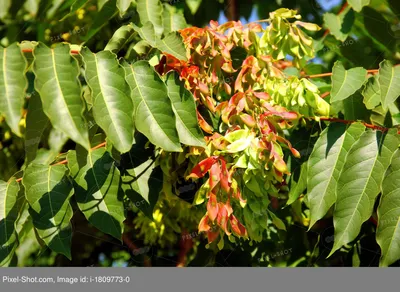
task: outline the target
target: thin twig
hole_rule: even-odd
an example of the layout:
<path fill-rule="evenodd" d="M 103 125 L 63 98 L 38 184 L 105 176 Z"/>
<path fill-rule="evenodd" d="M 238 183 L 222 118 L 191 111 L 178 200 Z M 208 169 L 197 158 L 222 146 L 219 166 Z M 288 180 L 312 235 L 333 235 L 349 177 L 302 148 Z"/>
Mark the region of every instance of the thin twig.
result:
<path fill-rule="evenodd" d="M 303 77 L 306 78 L 311 78 L 309 79 L 316 78 L 327 77 L 332 76 L 333 73 L 332 72 L 328 72 L 328 73 L 317 74 L 313 75 L 307 75 Z M 371 69 L 366 71 L 371 74 L 375 74 L 379 72 L 379 69 Z"/>

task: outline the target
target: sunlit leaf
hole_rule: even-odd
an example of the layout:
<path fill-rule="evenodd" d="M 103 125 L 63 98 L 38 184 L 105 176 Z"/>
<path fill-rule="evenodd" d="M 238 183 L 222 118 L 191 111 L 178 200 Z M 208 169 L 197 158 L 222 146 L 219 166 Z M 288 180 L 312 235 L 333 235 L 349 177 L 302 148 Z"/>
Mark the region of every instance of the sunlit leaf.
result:
<path fill-rule="evenodd" d="M 378 106 L 381 102 L 381 95 L 379 81 L 379 75 L 373 75 L 375 76 L 369 78 L 362 93 L 364 97 L 364 104 L 366 105 L 367 109 L 373 109 Z"/>
<path fill-rule="evenodd" d="M 163 11 L 163 7 L 160 1 L 158 0 L 137 0 L 137 9 L 142 25 L 147 24 L 145 23 L 150 22 L 153 24 L 155 31 L 156 35 L 160 37 L 162 34 L 164 30 L 162 16 Z"/>
<path fill-rule="evenodd" d="M 168 96 L 168 91 L 166 86 L 161 79 L 147 61 L 140 61 L 133 64 L 123 63 L 126 74 L 126 79 L 131 89 L 131 96 L 134 103 L 135 111 L 135 125 L 136 129 L 145 135 L 151 142 L 167 151 L 181 151 L 175 117 L 170 100 Z"/>
<path fill-rule="evenodd" d="M 355 11 L 360 12 L 364 6 L 365 6 L 369 5 L 371 0 L 347 0 L 347 1 L 349 4 Z"/>
<path fill-rule="evenodd" d="M 66 166 L 62 165 L 56 165 L 50 166 L 31 163 L 25 170 L 22 182 L 25 188 L 25 196 L 31 208 L 30 213 L 37 233 L 50 249 L 54 251 L 62 254 L 71 259 L 71 249 L 72 227 L 70 221 L 73 215 L 73 211 L 70 205 L 69 200 L 73 192 L 72 184 L 68 177 L 68 170 Z"/>
<path fill-rule="evenodd" d="M 131 97 L 129 95 L 129 88 L 125 81 L 123 69 L 120 67 L 115 55 L 108 51 L 103 51 L 95 54 L 84 48 L 81 52 L 85 65 L 85 76 L 93 97 L 93 112 L 94 118 L 97 123 L 104 131 L 117 150 L 121 152 L 126 152 L 130 150 L 133 143 L 133 105 Z"/>
<path fill-rule="evenodd" d="M 381 95 L 381 102 L 384 109 L 387 109 L 389 105 L 393 103 L 400 95 L 400 67 L 396 66 L 395 68 L 389 61 L 384 61 L 380 63 L 379 74 L 379 79 L 378 77 L 380 87 Z"/>
<path fill-rule="evenodd" d="M 348 154 L 338 181 L 336 190 L 337 198 L 334 214 L 334 226 L 335 230 L 334 241 L 334 245 L 330 254 L 331 255 L 343 245 L 347 244 L 354 240 L 360 231 L 362 224 L 371 216 L 376 198 L 381 190 L 381 184 L 394 152 L 398 148 L 399 142 L 398 136 L 396 130 L 392 130 L 385 134 L 381 132 L 368 129 L 351 148 Z"/>
<path fill-rule="evenodd" d="M 365 81 L 367 76 L 367 71 L 363 68 L 359 67 L 346 70 L 345 69 L 340 61 L 337 61 L 333 67 L 332 76 L 332 81 L 331 102 L 343 100 L 347 98 L 361 88 Z"/>
<path fill-rule="evenodd" d="M 344 124 L 336 123 L 331 123 L 321 134 L 315 145 L 308 162 L 307 196 L 311 215 L 309 228 L 311 228 L 315 223 L 323 217 L 336 201 L 336 189 L 337 183 L 344 166 L 349 150 L 362 134 L 365 128 L 362 124 L 354 124 L 348 127 Z"/>
<path fill-rule="evenodd" d="M 380 263 L 381 266 L 388 266 L 396 261 L 400 259 L 400 179 L 400 151 L 397 151 L 392 160 L 390 171 L 383 181 L 382 186 L 382 195 L 377 212 L 378 216 L 378 224 L 376 236 L 376 239 L 381 248 L 382 252 Z"/>
<path fill-rule="evenodd" d="M 21 136 L 19 125 L 25 100 L 25 91 L 28 87 L 28 83 L 25 74 L 27 68 L 27 64 L 19 46 L 15 43 L 6 48 L 0 47 L 0 114 L 5 116 L 6 121 L 15 134 Z"/>
<path fill-rule="evenodd" d="M 196 112 L 196 107 L 193 95 L 185 88 L 183 83 L 179 79 L 179 75 L 171 72 L 166 76 L 166 83 L 168 91 L 168 95 L 171 101 L 173 110 L 176 118 L 176 126 L 179 136 L 180 142 L 186 145 L 205 147 L 204 136 L 198 124 Z"/>
<path fill-rule="evenodd" d="M 120 172 L 116 167 L 113 159 L 104 147 L 94 150 L 88 152 L 78 147 L 76 151 L 70 151 L 67 156 L 68 166 L 74 179 L 75 198 L 80 209 L 91 224 L 103 232 L 111 235 L 120 240 L 122 235 L 124 217 L 124 207 L 122 199 L 119 195 Z"/>
<path fill-rule="evenodd" d="M 87 128 L 83 113 L 85 109 L 83 101 L 81 97 L 81 88 L 78 80 L 79 68 L 76 60 L 70 54 L 70 49 L 69 45 L 61 44 L 51 49 L 40 43 L 34 50 L 34 65 L 33 70 L 35 74 L 35 87 L 41 98 L 43 106 L 43 110 L 51 122 L 54 127 L 64 133 L 73 140 L 88 149 L 90 147 Z"/>
<path fill-rule="evenodd" d="M 186 50 L 183 43 L 181 36 L 176 32 L 170 32 L 162 39 L 156 36 L 153 25 L 149 21 L 142 26 L 143 27 L 138 27 L 135 25 L 132 27 L 138 32 L 142 39 L 146 40 L 151 46 L 156 48 L 165 53 L 167 53 L 181 60 L 187 61 Z"/>

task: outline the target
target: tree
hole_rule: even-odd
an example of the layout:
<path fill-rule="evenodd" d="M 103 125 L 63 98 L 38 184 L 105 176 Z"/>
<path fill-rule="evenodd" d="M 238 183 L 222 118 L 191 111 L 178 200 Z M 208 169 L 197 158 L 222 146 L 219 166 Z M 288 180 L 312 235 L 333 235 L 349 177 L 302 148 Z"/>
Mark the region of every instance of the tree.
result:
<path fill-rule="evenodd" d="M 399 67 L 395 66 L 397 38 L 395 29 L 397 3 L 347 1 L 321 17 L 321 7 L 301 2 L 286 3 L 299 11 L 253 1 L 260 14 L 267 8 L 269 18 L 249 22 L 231 21 L 221 24 L 213 20 L 205 27 L 190 26 L 187 22 L 203 24 L 205 11 L 214 5 L 231 19 L 238 20 L 240 10 L 247 19 L 253 8 L 237 1 L 222 3 L 211 1 L 164 2 L 156 0 L 117 1 L 11 2 L 0 17 L 4 24 L 0 63 L 0 108 L 3 139 L 0 157 L 3 162 L 0 187 L 0 262 L 2 266 L 57 265 L 184 265 L 307 266 L 369 265 L 379 253 L 381 267 L 395 264 L 400 258 L 398 235 L 399 138 Z M 303 21 L 298 11 L 315 20 L 318 24 Z"/>

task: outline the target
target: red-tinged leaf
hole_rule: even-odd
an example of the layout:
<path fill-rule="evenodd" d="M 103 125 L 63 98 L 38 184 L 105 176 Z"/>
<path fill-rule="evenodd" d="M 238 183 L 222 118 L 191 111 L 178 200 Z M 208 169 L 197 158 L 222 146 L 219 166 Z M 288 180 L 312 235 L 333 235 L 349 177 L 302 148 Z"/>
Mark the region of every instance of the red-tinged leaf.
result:
<path fill-rule="evenodd" d="M 223 122 L 229 125 L 230 125 L 229 118 L 232 117 L 230 116 L 236 112 L 236 110 L 234 113 L 235 107 L 234 105 L 228 105 L 227 108 L 226 106 L 222 112 L 221 118 Z"/>
<path fill-rule="evenodd" d="M 283 173 L 279 171 L 275 168 L 274 169 L 274 176 L 277 181 L 282 182 L 283 180 Z"/>
<path fill-rule="evenodd" d="M 220 182 L 221 174 L 221 168 L 219 164 L 217 163 L 215 164 L 213 164 L 210 170 L 210 175 L 209 180 L 210 190 L 213 190 L 216 185 Z"/>
<path fill-rule="evenodd" d="M 216 111 L 220 113 L 222 113 L 228 105 L 228 101 L 224 101 L 224 102 L 219 103 L 216 108 Z"/>
<path fill-rule="evenodd" d="M 199 120 L 199 125 L 203 131 L 205 131 L 207 133 L 211 134 L 213 133 L 213 129 L 205 120 L 201 115 L 201 114 L 197 112 L 198 122 Z"/>
<path fill-rule="evenodd" d="M 217 223 L 224 231 L 227 235 L 228 235 L 232 234 L 227 230 L 228 216 L 228 211 L 223 203 L 219 203 L 219 211 L 217 217 Z"/>
<path fill-rule="evenodd" d="M 213 113 L 215 113 L 215 107 L 212 99 L 208 96 L 204 97 L 206 98 L 202 97 L 202 101 L 205 106 Z"/>
<path fill-rule="evenodd" d="M 233 214 L 229 217 L 232 231 L 235 235 L 242 237 L 247 237 L 247 231 L 246 229 Z"/>
<path fill-rule="evenodd" d="M 255 127 L 256 126 L 256 122 L 255 119 L 251 116 L 247 114 L 242 114 L 241 113 L 240 118 L 244 124 L 251 128 Z"/>
<path fill-rule="evenodd" d="M 202 217 L 202 219 L 201 219 L 198 227 L 198 231 L 201 232 L 206 232 L 210 230 L 211 228 L 209 224 L 209 217 L 207 213 Z"/>
<path fill-rule="evenodd" d="M 224 83 L 224 88 L 225 92 L 229 95 L 232 93 L 232 89 L 230 85 L 228 83 Z"/>
<path fill-rule="evenodd" d="M 233 209 L 230 203 L 230 199 L 228 197 L 227 203 L 226 201 L 225 207 L 227 211 L 228 217 L 233 213 Z"/>
<path fill-rule="evenodd" d="M 294 148 L 290 148 L 290 150 L 295 157 L 297 158 L 301 158 L 301 155 L 299 151 L 298 151 Z"/>
<path fill-rule="evenodd" d="M 223 32 L 230 28 L 233 28 L 236 24 L 236 22 L 234 21 L 230 21 L 228 22 L 227 22 L 221 25 L 217 28 L 218 31 Z"/>
<path fill-rule="evenodd" d="M 214 84 L 218 83 L 219 78 L 218 78 L 215 67 L 211 74 L 211 82 Z"/>
<path fill-rule="evenodd" d="M 243 86 L 242 81 L 243 83 L 242 79 L 244 74 L 247 69 L 246 68 L 242 68 L 242 69 L 239 73 L 235 81 L 235 83 L 234 87 L 235 91 L 239 91 L 239 92 L 243 91 Z"/>
<path fill-rule="evenodd" d="M 196 78 L 200 77 L 199 76 L 199 67 L 195 66 L 188 66 L 190 67 L 185 67 L 182 69 L 181 76 L 185 78 L 188 78 L 190 76 Z"/>
<path fill-rule="evenodd" d="M 280 172 L 284 173 L 287 172 L 287 168 L 286 164 L 283 159 L 279 158 L 276 157 L 273 164 L 276 169 Z"/>
<path fill-rule="evenodd" d="M 237 71 L 237 70 L 234 69 L 231 62 L 226 62 L 222 65 L 221 69 L 227 73 L 233 73 Z"/>
<path fill-rule="evenodd" d="M 210 95 L 209 94 L 209 89 L 207 85 L 200 81 L 198 82 L 198 86 L 201 92 L 206 96 Z"/>
<path fill-rule="evenodd" d="M 212 243 L 214 241 L 218 238 L 220 232 L 219 230 L 213 231 L 211 231 L 211 230 L 207 232 L 208 242 L 208 243 Z"/>
<path fill-rule="evenodd" d="M 236 108 L 236 111 L 240 113 L 241 112 L 246 108 L 246 109 L 249 108 L 248 103 L 247 105 L 247 100 L 248 99 L 244 98 L 240 100 L 239 100 L 238 104 Z"/>
<path fill-rule="evenodd" d="M 231 58 L 230 50 L 229 48 L 225 46 L 221 51 L 221 55 L 227 60 L 230 60 Z M 231 63 L 230 61 L 229 63 Z"/>
<path fill-rule="evenodd" d="M 221 170 L 220 177 L 221 185 L 222 189 L 226 191 L 227 193 L 230 191 L 231 181 L 230 173 L 228 171 L 225 160 L 223 159 L 221 159 Z"/>
<path fill-rule="evenodd" d="M 239 92 L 235 94 L 230 98 L 229 103 L 229 105 L 236 106 L 238 105 L 240 100 L 242 100 L 244 96 L 245 96 L 243 92 Z"/>
<path fill-rule="evenodd" d="M 247 202 L 247 200 L 243 199 L 240 189 L 238 188 L 236 192 L 234 194 L 235 198 L 239 200 L 242 204 L 246 204 Z"/>
<path fill-rule="evenodd" d="M 218 214 L 219 208 L 216 196 L 215 194 L 211 192 L 207 205 L 207 211 L 209 215 L 210 220 L 213 222 L 214 222 Z"/>
<path fill-rule="evenodd" d="M 270 100 L 270 95 L 268 93 L 264 92 L 253 92 L 254 96 L 255 96 L 260 99 L 265 100 Z"/>
<path fill-rule="evenodd" d="M 291 144 L 288 140 L 283 137 L 276 135 L 276 140 L 277 140 L 282 143 L 286 144 L 292 153 L 296 158 L 300 158 L 301 156 L 299 152 L 294 148 L 293 148 Z"/>
<path fill-rule="evenodd" d="M 288 112 L 285 108 L 281 107 L 275 107 L 271 105 L 268 103 L 264 102 L 263 105 L 268 111 L 268 112 L 264 114 L 268 116 L 271 115 L 273 115 L 281 117 L 287 120 L 296 120 L 300 118 L 299 114 L 295 112 Z"/>
<path fill-rule="evenodd" d="M 195 178 L 195 179 L 204 177 L 205 175 L 218 160 L 218 156 L 213 156 L 203 160 L 193 168 L 189 176 L 187 176 L 187 179 L 191 178 Z"/>
<path fill-rule="evenodd" d="M 258 23 L 249 23 L 248 26 L 251 31 L 256 32 L 261 32 L 262 30 L 262 26 Z"/>
<path fill-rule="evenodd" d="M 217 29 L 219 25 L 218 21 L 211 20 L 210 23 L 210 27 L 215 30 Z"/>

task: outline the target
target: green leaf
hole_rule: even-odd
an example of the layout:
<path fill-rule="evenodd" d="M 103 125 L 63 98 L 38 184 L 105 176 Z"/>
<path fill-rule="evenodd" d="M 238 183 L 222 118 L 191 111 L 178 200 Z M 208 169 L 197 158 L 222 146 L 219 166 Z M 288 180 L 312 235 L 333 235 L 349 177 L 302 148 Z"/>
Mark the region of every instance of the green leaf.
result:
<path fill-rule="evenodd" d="M 39 236 L 46 244 L 49 248 L 58 253 L 60 253 L 71 259 L 71 250 L 72 227 L 70 221 L 73 215 L 73 211 L 70 205 L 69 200 L 73 192 L 72 184 L 68 178 L 68 169 L 63 165 L 43 165 L 32 163 L 26 169 L 22 181 L 25 188 L 25 196 L 31 208 L 30 211 L 34 226 Z"/>
<path fill-rule="evenodd" d="M 28 86 L 28 83 L 25 74 L 27 67 L 26 61 L 18 45 L 15 43 L 6 48 L 0 47 L 0 114 L 4 115 L 7 123 L 15 134 L 21 136 L 19 125 L 25 100 L 25 92 Z"/>
<path fill-rule="evenodd" d="M 132 2 L 132 0 L 117 0 L 117 4 L 116 2 L 117 7 L 119 10 L 121 16 L 123 16 L 126 12 L 130 6 Z"/>
<path fill-rule="evenodd" d="M 156 48 L 165 53 L 167 53 L 183 61 L 187 61 L 186 50 L 181 37 L 177 32 L 171 32 L 166 35 L 163 39 L 158 38 L 155 34 L 153 25 L 149 21 L 141 27 L 135 26 L 137 25 L 132 25 L 134 29 L 138 32 L 141 38 L 149 43 L 151 46 Z"/>
<path fill-rule="evenodd" d="M 399 142 L 396 129 L 391 130 L 386 134 L 381 132 L 368 129 L 351 148 L 348 154 L 341 174 L 338 181 L 336 190 L 337 200 L 334 215 L 335 241 L 330 256 L 343 245 L 347 244 L 355 239 L 360 231 L 362 224 L 371 216 L 376 197 L 380 192 L 381 184 L 394 152 L 398 148 Z"/>
<path fill-rule="evenodd" d="M 41 43 L 33 51 L 34 58 L 33 71 L 35 75 L 35 89 L 40 94 L 43 106 L 43 110 L 55 128 L 64 133 L 74 141 L 79 144 L 88 149 L 90 148 L 86 123 L 83 114 L 85 109 L 83 101 L 81 97 L 81 88 L 78 80 L 79 72 L 78 62 L 70 55 L 70 47 L 66 44 L 60 44 L 53 49 L 49 48 Z"/>
<path fill-rule="evenodd" d="M 6 1 L 2 2 L 3 7 L 2 8 L 0 11 L 0 19 L 4 19 L 8 14 L 8 11 L 11 5 L 11 0 L 4 0 Z"/>
<path fill-rule="evenodd" d="M 19 200 L 19 184 L 16 182 L 14 177 L 12 177 L 9 182 L 0 181 L 0 266 L 6 266 L 11 260 L 14 254 L 15 249 L 17 245 L 17 235 L 15 228 L 15 224 L 19 216 L 20 207 Z"/>
<path fill-rule="evenodd" d="M 77 0 L 71 5 L 70 12 L 68 13 L 58 21 L 63 21 L 67 18 L 71 16 L 78 10 L 84 6 L 84 5 L 90 1 L 91 0 Z"/>
<path fill-rule="evenodd" d="M 176 122 L 170 99 L 169 100 L 167 88 L 159 76 L 149 64 L 147 61 L 140 61 L 133 64 L 123 63 L 126 75 L 126 79 L 131 89 L 131 96 L 133 100 L 135 109 L 135 126 L 137 130 L 145 135 L 151 142 L 167 151 L 176 152 L 182 151 L 179 141 L 179 137 L 176 127 Z"/>
<path fill-rule="evenodd" d="M 142 25 L 147 24 L 145 23 L 150 22 L 153 24 L 155 31 L 156 35 L 159 37 L 162 35 L 164 30 L 163 25 L 162 15 L 163 13 L 163 7 L 160 0 L 137 0 L 137 11 L 139 15 Z"/>
<path fill-rule="evenodd" d="M 202 0 L 186 0 L 186 3 L 190 10 L 193 16 L 194 15 L 195 15 L 199 8 L 202 2 Z"/>
<path fill-rule="evenodd" d="M 396 0 L 388 0 L 388 3 L 392 11 L 397 15 L 399 15 L 400 13 L 400 2 Z"/>
<path fill-rule="evenodd" d="M 380 63 L 379 74 L 379 82 L 381 93 L 381 102 L 384 109 L 387 110 L 390 104 L 392 104 L 397 99 L 400 94 L 400 67 L 396 66 L 395 68 L 389 61 L 384 61 Z"/>
<path fill-rule="evenodd" d="M 363 101 L 363 97 L 360 91 L 357 91 L 357 92 L 346 99 L 342 101 L 343 105 L 344 119 L 349 120 L 369 120 L 370 114 L 370 112 L 366 107 Z"/>
<path fill-rule="evenodd" d="M 395 103 L 391 103 L 393 104 L 389 105 L 389 110 L 393 126 L 396 126 L 400 124 L 400 111 L 396 104 Z"/>
<path fill-rule="evenodd" d="M 310 219 L 309 230 L 319 220 L 325 216 L 328 211 L 336 201 L 336 189 L 337 183 L 344 166 L 348 152 L 366 128 L 361 124 L 357 123 L 350 126 L 340 123 L 331 123 L 321 134 L 315 145 L 308 162 L 307 188 L 308 192 L 307 196 L 310 210 Z"/>
<path fill-rule="evenodd" d="M 371 77 L 370 77 L 363 90 L 362 93 L 364 97 L 364 104 L 366 105 L 367 109 L 373 109 L 379 105 L 381 101 L 381 94 L 379 82 L 379 75 L 375 75 Z"/>
<path fill-rule="evenodd" d="M 348 35 L 349 34 L 354 23 L 354 12 L 350 10 L 349 9 L 347 13 L 342 13 L 338 15 L 333 13 L 325 13 L 323 16 L 325 26 L 329 29 L 330 33 L 338 40 L 343 42 L 347 39 Z"/>
<path fill-rule="evenodd" d="M 45 130 L 50 123 L 49 119 L 47 117 L 43 111 L 42 104 L 39 94 L 35 92 L 29 99 L 28 110 L 26 118 L 25 146 L 26 160 L 26 164 L 28 164 L 34 160 L 36 156 L 37 150 L 43 134 Z"/>
<path fill-rule="evenodd" d="M 24 9 L 26 9 L 27 13 L 28 11 L 30 15 L 35 16 L 36 16 L 39 8 L 39 0 L 26 0 L 24 4 Z"/>
<path fill-rule="evenodd" d="M 355 11 L 360 12 L 362 10 L 364 6 L 368 6 L 369 5 L 371 0 L 347 0 L 348 3 Z"/>
<path fill-rule="evenodd" d="M 110 19 L 117 15 L 118 11 L 116 5 L 116 0 L 109 0 L 102 6 L 100 11 L 99 12 L 94 15 L 96 15 L 92 22 L 85 39 L 85 42 L 87 42 L 100 31 L 102 27 L 106 25 Z"/>
<path fill-rule="evenodd" d="M 158 200 L 159 194 L 162 190 L 163 186 L 163 173 L 160 167 L 156 165 L 154 155 L 154 147 L 145 148 L 145 146 L 148 141 L 144 135 L 137 133 L 135 137 L 136 142 L 133 146 L 130 152 L 126 153 L 121 156 L 122 182 L 122 189 L 125 195 L 131 200 L 133 204 L 147 216 L 152 219 L 154 207 Z"/>
<path fill-rule="evenodd" d="M 176 126 L 179 136 L 180 142 L 186 145 L 194 146 L 205 147 L 205 143 L 204 136 L 198 124 L 195 101 L 192 93 L 185 88 L 183 83 L 179 79 L 179 75 L 175 72 L 170 72 L 166 78 L 166 84 L 168 91 L 168 95 L 172 104 L 172 108 L 176 118 Z"/>
<path fill-rule="evenodd" d="M 182 11 L 180 11 L 173 6 L 166 4 L 164 4 L 163 15 L 163 20 L 164 32 L 165 34 L 170 32 L 177 31 L 179 30 L 187 27 L 187 24 L 184 16 Z"/>
<path fill-rule="evenodd" d="M 267 210 L 270 217 L 271 217 L 272 221 L 273 224 L 280 230 L 286 231 L 286 227 L 283 221 L 271 211 L 269 210 Z"/>
<path fill-rule="evenodd" d="M 332 81 L 331 102 L 343 100 L 347 98 L 361 88 L 365 81 L 367 76 L 367 71 L 363 68 L 359 67 L 350 69 L 351 70 L 345 70 L 345 69 L 340 61 L 337 61 L 333 67 L 332 78 L 331 76 Z"/>
<path fill-rule="evenodd" d="M 294 203 L 305 190 L 307 186 L 307 174 L 308 170 L 307 167 L 307 163 L 303 163 L 301 166 L 300 171 L 300 175 L 298 180 L 296 183 L 293 179 L 293 176 L 292 179 L 291 184 L 288 196 L 289 198 L 286 204 L 286 205 L 290 205 Z"/>
<path fill-rule="evenodd" d="M 133 105 L 131 97 L 129 95 L 129 88 L 125 81 L 123 69 L 120 67 L 115 55 L 108 51 L 102 51 L 96 54 L 92 53 L 89 49 L 85 48 L 81 50 L 85 66 L 85 78 L 91 90 L 93 99 L 93 107 L 92 109 L 95 121 L 104 131 L 117 150 L 123 153 L 129 151 L 133 143 Z"/>
<path fill-rule="evenodd" d="M 362 15 L 364 19 L 363 23 L 366 30 L 373 41 L 379 46 L 380 46 L 380 50 L 388 52 L 395 49 L 396 39 L 393 34 L 394 34 L 391 28 L 391 24 L 383 17 L 382 13 L 375 10 L 369 7 L 365 7 L 362 12 Z"/>
<path fill-rule="evenodd" d="M 110 1 L 108 0 L 97 0 L 97 9 L 98 11 L 102 9 L 106 2 Z"/>
<path fill-rule="evenodd" d="M 400 151 L 397 151 L 392 160 L 390 171 L 383 181 L 382 186 L 382 195 L 377 212 L 378 216 L 378 224 L 376 236 L 376 239 L 381 248 L 382 254 L 380 261 L 380 266 L 388 266 L 400 259 L 400 179 Z"/>
<path fill-rule="evenodd" d="M 125 221 L 123 200 L 119 195 L 120 172 L 116 167 L 113 159 L 104 147 L 94 150 L 88 152 L 78 147 L 76 151 L 69 151 L 67 157 L 69 169 L 74 180 L 75 197 L 80 209 L 91 224 L 103 232 L 109 234 L 121 241 L 123 228 L 123 221 Z"/>
<path fill-rule="evenodd" d="M 156 41 L 156 47 L 161 51 L 172 55 L 180 60 L 187 61 L 186 50 L 183 43 L 182 39 L 179 33 L 177 32 L 169 32 L 163 39 L 159 40 Z"/>
<path fill-rule="evenodd" d="M 110 40 L 109 41 L 104 49 L 112 52 L 116 54 L 128 44 L 136 34 L 135 30 L 133 29 L 132 25 L 124 25 L 117 29 Z"/>

